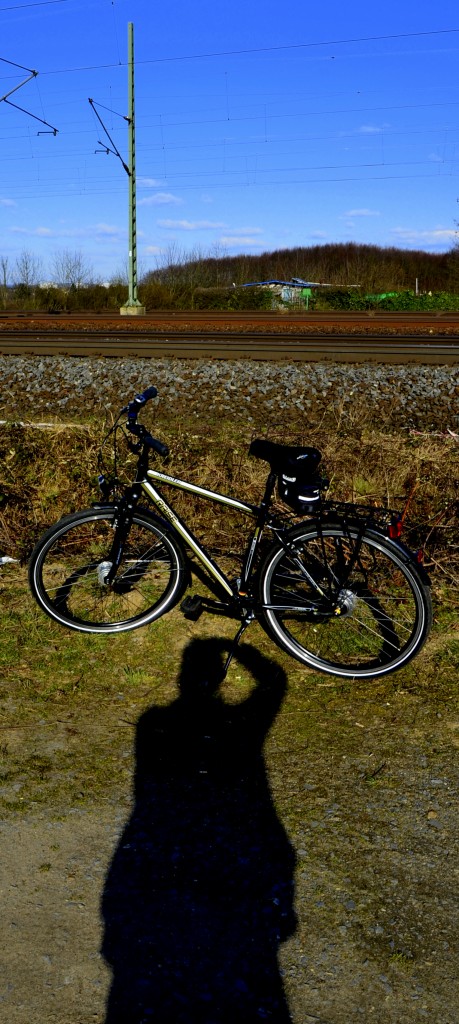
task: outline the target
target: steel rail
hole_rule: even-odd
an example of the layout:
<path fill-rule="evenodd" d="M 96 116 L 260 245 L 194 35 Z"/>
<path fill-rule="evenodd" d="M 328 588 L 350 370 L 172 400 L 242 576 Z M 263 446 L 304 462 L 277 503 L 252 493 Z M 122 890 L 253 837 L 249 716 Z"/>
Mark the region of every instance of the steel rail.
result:
<path fill-rule="evenodd" d="M 33 332 L 18 332 L 0 331 L 0 356 L 67 356 L 85 358 L 157 358 L 243 360 L 303 362 L 316 361 L 402 363 L 445 365 L 459 365 L 459 337 L 433 337 L 429 335 L 397 336 L 341 334 L 336 333 L 309 335 L 303 333 L 271 334 L 264 332 L 232 332 L 228 334 L 195 331 L 147 334 L 120 330 L 108 337 L 106 332 L 56 331 L 48 332 L 38 328 Z"/>
<path fill-rule="evenodd" d="M 239 311 L 205 310 L 197 311 L 157 310 L 150 311 L 144 316 L 130 320 L 129 329 L 141 330 L 148 329 L 149 324 L 203 323 L 224 322 L 228 327 L 239 323 L 270 324 L 274 327 L 283 327 L 291 323 L 301 323 L 306 327 L 312 324 L 355 324 L 372 322 L 376 324 L 396 324 L 402 327 L 407 323 L 425 324 L 427 328 L 433 321 L 459 326 L 459 312 L 435 310 L 429 311 L 377 311 L 379 310 L 311 312 L 301 311 L 278 312 L 272 311 Z M 57 311 L 52 313 L 44 311 L 10 311 L 0 310 L 0 330 L 3 329 L 3 322 L 28 322 L 31 326 L 38 321 L 46 321 L 53 324 L 87 321 L 95 324 L 99 330 L 99 323 L 106 322 L 107 328 L 113 324 L 126 324 L 126 316 L 113 311 Z"/>

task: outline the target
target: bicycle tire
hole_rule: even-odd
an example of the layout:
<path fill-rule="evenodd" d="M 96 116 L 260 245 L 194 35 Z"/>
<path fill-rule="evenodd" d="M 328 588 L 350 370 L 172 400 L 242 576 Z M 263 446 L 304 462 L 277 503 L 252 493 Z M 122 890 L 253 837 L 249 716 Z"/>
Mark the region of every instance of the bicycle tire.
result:
<path fill-rule="evenodd" d="M 31 556 L 29 566 L 29 584 L 33 595 L 44 612 L 61 625 L 84 633 L 115 633 L 134 629 L 149 624 L 170 610 L 179 600 L 187 584 L 186 557 L 180 544 L 161 523 L 147 512 L 137 510 L 124 548 L 122 559 L 113 583 L 107 586 L 103 581 L 111 563 L 107 561 L 112 544 L 116 508 L 111 506 L 88 509 L 65 517 L 48 530 L 38 542 Z"/>
<path fill-rule="evenodd" d="M 271 546 L 260 569 L 259 590 L 264 625 L 275 642 L 297 660 L 320 672 L 348 678 L 364 678 L 384 675 L 399 669 L 419 652 L 430 630 L 432 619 L 430 589 L 423 580 L 409 553 L 401 546 L 375 529 L 366 528 L 357 559 L 347 580 L 345 572 L 359 537 L 359 528 L 336 523 L 323 525 L 320 530 L 314 524 L 300 524 L 288 532 L 288 540 L 293 543 L 296 554 L 290 553 L 278 542 Z M 320 587 L 325 596 L 319 596 L 315 586 Z M 339 604 L 339 613 L 331 610 Z M 346 582 L 340 588 L 340 578 Z"/>

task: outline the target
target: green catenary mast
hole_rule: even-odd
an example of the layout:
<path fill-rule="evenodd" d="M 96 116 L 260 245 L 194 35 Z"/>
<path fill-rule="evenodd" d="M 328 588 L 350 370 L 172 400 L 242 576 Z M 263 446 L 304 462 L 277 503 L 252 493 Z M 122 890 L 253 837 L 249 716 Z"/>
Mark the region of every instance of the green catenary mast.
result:
<path fill-rule="evenodd" d="M 129 148 L 129 242 L 128 265 L 128 301 L 120 310 L 121 314 L 132 315 L 140 315 L 145 314 L 145 308 L 140 303 L 137 296 L 137 235 L 136 212 L 136 172 L 135 149 L 135 103 L 134 80 L 134 24 L 128 23 L 128 102 Z"/>

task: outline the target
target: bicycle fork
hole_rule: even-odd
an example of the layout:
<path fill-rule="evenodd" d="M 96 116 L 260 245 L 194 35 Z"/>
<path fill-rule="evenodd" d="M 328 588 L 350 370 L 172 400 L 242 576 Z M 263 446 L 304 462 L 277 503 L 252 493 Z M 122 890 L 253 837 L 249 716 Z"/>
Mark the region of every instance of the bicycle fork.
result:
<path fill-rule="evenodd" d="M 116 513 L 114 538 L 107 559 L 98 564 L 97 571 L 100 586 L 110 586 L 114 581 L 123 555 L 124 549 L 132 524 L 135 508 L 141 495 L 141 488 L 134 486 L 129 494 L 121 499 Z"/>

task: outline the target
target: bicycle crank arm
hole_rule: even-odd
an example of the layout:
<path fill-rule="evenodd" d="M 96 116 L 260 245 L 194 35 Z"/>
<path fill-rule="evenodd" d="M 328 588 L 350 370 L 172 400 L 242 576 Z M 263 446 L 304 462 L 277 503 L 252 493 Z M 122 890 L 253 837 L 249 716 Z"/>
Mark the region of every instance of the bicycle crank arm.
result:
<path fill-rule="evenodd" d="M 205 611 L 230 617 L 235 617 L 239 618 L 240 616 L 236 603 L 224 603 L 210 598 L 195 595 L 188 596 L 181 602 L 180 609 L 186 618 L 196 621 L 200 616 Z"/>
<path fill-rule="evenodd" d="M 327 614 L 332 614 L 333 609 L 325 613 L 323 610 L 319 610 L 316 605 L 311 606 L 303 605 L 299 606 L 280 604 L 263 604 L 262 607 L 263 611 L 267 611 L 288 612 L 297 614 L 300 613 L 314 615 L 318 617 Z"/>

